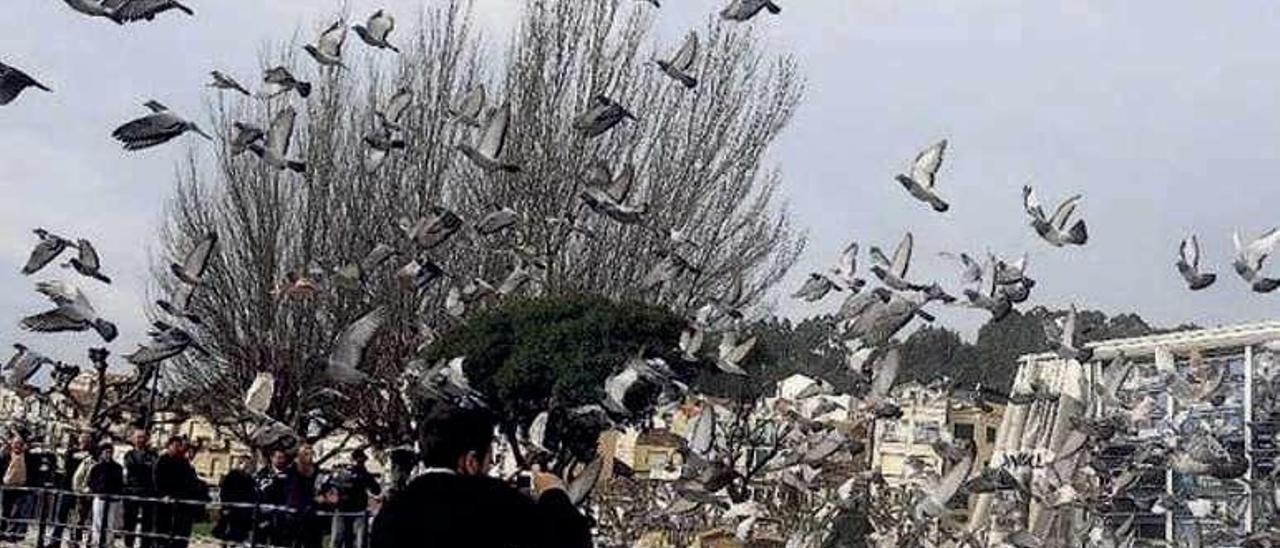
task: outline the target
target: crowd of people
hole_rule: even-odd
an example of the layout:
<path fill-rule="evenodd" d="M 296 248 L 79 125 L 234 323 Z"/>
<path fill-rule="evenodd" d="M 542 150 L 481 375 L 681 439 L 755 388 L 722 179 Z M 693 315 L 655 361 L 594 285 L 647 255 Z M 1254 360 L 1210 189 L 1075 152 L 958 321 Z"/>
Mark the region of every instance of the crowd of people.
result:
<path fill-rule="evenodd" d="M 34 538 L 44 544 L 39 548 L 124 546 L 128 548 L 187 548 L 196 523 L 215 518 L 211 534 L 227 546 L 249 544 L 290 548 L 320 548 L 327 531 L 333 548 L 363 548 L 366 544 L 371 498 L 383 493 L 378 480 L 366 467 L 367 457 L 361 450 L 351 454 L 351 464 L 322 473 L 310 446 L 270 450 L 268 463 L 255 471 L 252 457 L 239 454 L 215 490 L 199 477 L 191 461 L 200 448 L 179 434 L 169 437 L 161 448 L 154 448 L 148 430 L 139 427 L 130 433 L 128 450 L 117 460 L 114 442 L 85 433 L 73 438 L 61 452 L 29 447 L 27 432 L 11 431 L 0 454 L 0 541 L 17 542 Z M 208 512 L 216 497 L 216 514 Z"/>

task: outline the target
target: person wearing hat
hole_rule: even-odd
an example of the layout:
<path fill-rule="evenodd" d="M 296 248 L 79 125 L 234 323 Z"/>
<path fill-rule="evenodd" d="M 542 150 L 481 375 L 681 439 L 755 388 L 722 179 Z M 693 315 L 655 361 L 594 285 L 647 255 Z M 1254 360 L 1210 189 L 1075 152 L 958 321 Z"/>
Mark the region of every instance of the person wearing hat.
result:
<path fill-rule="evenodd" d="M 360 448 L 352 453 L 350 466 L 338 476 L 335 486 L 338 494 L 337 510 L 332 523 L 331 539 L 333 548 L 364 548 L 367 530 L 368 520 L 369 495 L 377 496 L 381 494 L 381 488 L 376 478 L 366 469 L 367 455 Z"/>

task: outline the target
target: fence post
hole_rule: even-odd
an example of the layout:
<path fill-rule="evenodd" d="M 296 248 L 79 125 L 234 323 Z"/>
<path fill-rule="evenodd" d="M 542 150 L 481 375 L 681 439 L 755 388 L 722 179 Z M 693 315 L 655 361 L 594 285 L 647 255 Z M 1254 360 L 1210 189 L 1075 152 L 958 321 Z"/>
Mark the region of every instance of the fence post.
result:
<path fill-rule="evenodd" d="M 251 518 L 249 523 L 248 542 L 249 548 L 256 548 L 256 537 L 259 526 L 259 503 L 255 498 L 251 511 Z"/>
<path fill-rule="evenodd" d="M 112 513 L 111 513 L 113 502 L 110 497 L 104 495 L 99 497 L 102 502 L 101 507 L 101 513 L 91 510 L 92 522 L 91 526 L 96 530 L 96 539 L 98 548 L 106 548 L 109 544 L 106 537 L 108 533 Z M 94 504 L 95 508 L 98 505 Z"/>
<path fill-rule="evenodd" d="M 3 538 L 8 536 L 8 524 L 6 520 L 8 517 L 5 505 L 5 499 L 8 494 L 8 489 L 1 485 L 0 486 L 0 541 L 6 540 Z"/>
<path fill-rule="evenodd" d="M 47 518 L 45 508 L 49 500 L 49 492 L 41 488 L 38 492 L 34 493 L 36 505 L 36 521 L 37 525 L 36 548 L 44 548 L 45 530 L 47 522 Z"/>

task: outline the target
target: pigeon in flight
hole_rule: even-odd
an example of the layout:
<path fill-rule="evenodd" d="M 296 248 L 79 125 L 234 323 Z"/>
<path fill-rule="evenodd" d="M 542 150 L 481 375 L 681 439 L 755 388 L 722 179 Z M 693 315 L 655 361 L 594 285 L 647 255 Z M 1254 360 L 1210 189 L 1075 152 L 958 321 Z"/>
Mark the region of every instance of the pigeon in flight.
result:
<path fill-rule="evenodd" d="M 315 60 L 323 66 L 332 67 L 346 68 L 341 59 L 341 50 L 346 37 L 347 29 L 344 21 L 339 20 L 324 31 L 317 40 L 316 44 L 306 44 L 303 49 Z"/>
<path fill-rule="evenodd" d="M 181 118 L 171 112 L 165 106 L 150 100 L 146 105 L 153 113 L 129 122 L 119 127 L 111 135 L 123 144 L 125 150 L 134 151 L 156 146 L 167 142 L 189 131 L 193 132 L 209 140 L 214 140 L 194 123 Z"/>
<path fill-rule="evenodd" d="M 50 88 L 37 81 L 26 73 L 16 68 L 0 62 L 0 106 L 7 105 L 14 101 L 22 91 L 29 87 L 34 87 L 49 92 L 53 92 Z"/>
<path fill-rule="evenodd" d="M 520 166 L 501 160 L 506 145 L 510 120 L 510 103 L 505 103 L 490 116 L 485 125 L 479 142 L 476 146 L 466 143 L 458 143 L 457 148 L 476 165 L 487 172 L 501 171 L 516 173 L 520 171 Z"/>
<path fill-rule="evenodd" d="M 374 270 L 398 253 L 395 248 L 379 242 L 359 262 L 351 262 L 337 269 L 334 274 L 351 281 L 367 281 Z"/>
<path fill-rule="evenodd" d="M 1027 185 L 1023 187 L 1024 209 L 1031 218 L 1030 223 L 1040 237 L 1055 247 L 1062 247 L 1066 245 L 1084 245 L 1088 239 L 1087 227 L 1083 219 L 1078 220 L 1068 228 L 1069 224 L 1082 195 L 1075 195 L 1063 201 L 1056 210 L 1052 217 L 1048 217 L 1035 195 L 1031 186 Z"/>
<path fill-rule="evenodd" d="M 384 307 L 378 307 L 367 313 L 345 328 L 335 341 L 330 353 L 325 361 L 325 373 L 328 378 L 342 384 L 352 384 L 364 381 L 368 376 L 358 369 L 366 346 L 381 326 L 385 319 L 386 312 Z"/>
<path fill-rule="evenodd" d="M 10 389 L 17 390 L 23 388 L 30 379 L 45 365 L 56 365 L 54 361 L 41 354 L 31 350 L 21 343 L 13 345 L 17 352 L 9 360 L 2 370 L 8 373 L 4 378 L 4 382 Z"/>
<path fill-rule="evenodd" d="M 75 247 L 76 244 L 65 238 L 51 233 L 43 228 L 38 228 L 33 231 L 38 236 L 39 241 L 32 251 L 27 262 L 20 272 L 25 275 L 30 275 L 42 269 L 56 258 L 69 247 Z"/>
<path fill-rule="evenodd" d="M 264 130 L 254 125 L 237 121 L 232 124 L 232 133 L 228 143 L 229 152 L 233 157 L 239 155 L 248 149 L 250 145 L 257 143 L 265 139 L 266 133 Z"/>
<path fill-rule="evenodd" d="M 1065 360 L 1074 360 L 1080 363 L 1088 362 L 1091 358 L 1093 353 L 1092 349 L 1086 348 L 1080 338 L 1076 306 L 1072 306 L 1060 325 L 1054 321 L 1046 321 L 1044 325 L 1045 333 L 1051 349 L 1061 358 Z"/>
<path fill-rule="evenodd" d="M 733 0 L 731 4 L 722 10 L 720 14 L 723 19 L 733 21 L 746 21 L 754 17 L 762 10 L 766 9 L 771 13 L 775 15 L 781 13 L 781 8 L 771 0 Z"/>
<path fill-rule="evenodd" d="M 980 283 L 983 275 L 983 268 L 981 264 L 966 253 L 962 253 L 956 254 L 944 251 L 938 254 L 941 256 L 948 259 L 954 260 L 959 262 L 962 268 L 960 278 L 961 283 L 967 285 Z M 997 259 L 993 258 L 993 261 Z"/>
<path fill-rule="evenodd" d="M 791 295 L 794 298 L 801 299 L 807 302 L 816 302 L 821 300 L 827 296 L 831 291 L 843 291 L 842 287 L 824 274 L 820 273 L 810 273 L 804 284 Z"/>
<path fill-rule="evenodd" d="M 257 373 L 245 395 L 244 406 L 251 411 L 256 413 L 265 415 L 270 406 L 271 401 L 274 395 L 275 383 L 274 375 L 268 372 Z"/>
<path fill-rule="evenodd" d="M 944 138 L 918 154 L 911 167 L 910 175 L 898 174 L 895 179 L 915 198 L 930 205 L 937 212 L 946 212 L 950 205 L 935 192 L 936 175 L 943 161 L 948 142 Z"/>
<path fill-rule="evenodd" d="M 402 119 L 405 113 L 409 110 L 413 103 L 414 93 L 412 89 L 408 87 L 403 87 L 396 92 L 388 101 L 386 105 L 380 110 L 374 112 L 383 127 L 395 130 L 403 129 L 402 123 Z"/>
<path fill-rule="evenodd" d="M 173 317 L 184 319 L 198 325 L 203 323 L 200 316 L 192 307 L 192 302 L 196 286 L 180 283 L 174 288 L 171 300 L 160 299 L 156 301 L 156 305 L 167 314 Z"/>
<path fill-rule="evenodd" d="M 308 82 L 299 80 L 294 77 L 289 70 L 282 66 L 278 66 L 264 71 L 264 83 L 275 88 L 264 97 L 269 98 L 273 98 L 292 90 L 296 90 L 299 96 L 303 98 L 308 98 L 312 90 L 312 85 Z"/>
<path fill-rule="evenodd" d="M 690 263 L 685 258 L 674 252 L 659 251 L 660 261 L 650 269 L 642 280 L 641 285 L 645 290 L 652 290 L 660 286 L 665 286 L 686 272 L 697 273 L 702 272 Z"/>
<path fill-rule="evenodd" d="M 1233 268 L 1242 279 L 1251 284 L 1254 291 L 1262 293 L 1266 293 L 1274 290 L 1280 286 L 1280 279 L 1268 278 L 1261 275 L 1263 264 L 1280 240 L 1280 229 L 1273 228 L 1244 245 L 1238 231 L 1233 234 L 1233 242 L 1237 251 L 1237 255 L 1233 262 Z"/>
<path fill-rule="evenodd" d="M 573 127 L 587 137 L 592 138 L 602 135 L 620 123 L 625 119 L 638 120 L 635 116 L 620 104 L 604 95 L 597 95 L 592 98 L 591 105 L 587 111 L 574 118 Z"/>
<path fill-rule="evenodd" d="M 203 354 L 208 354 L 207 350 L 196 343 L 192 335 L 184 329 L 162 322 L 153 322 L 153 329 L 149 331 L 150 341 L 148 345 L 140 345 L 138 349 L 125 357 L 128 362 L 136 366 L 145 366 L 159 363 L 179 355 L 189 349 L 195 349 Z"/>
<path fill-rule="evenodd" d="M 246 88 L 233 78 L 217 70 L 210 71 L 212 81 L 207 86 L 211 88 L 225 90 L 231 90 L 236 91 L 246 96 L 251 96 L 251 94 Z"/>
<path fill-rule="evenodd" d="M 878 247 L 872 247 L 870 253 L 877 264 L 871 267 L 872 272 L 887 286 L 897 291 L 913 291 L 922 290 L 921 286 L 906 281 L 906 275 L 910 265 L 914 239 L 912 234 L 907 232 L 895 250 L 892 260 L 888 259 Z"/>
<path fill-rule="evenodd" d="M 739 335 L 736 331 L 730 330 L 722 334 L 719 345 L 719 354 L 716 364 L 721 371 L 735 375 L 744 376 L 749 374 L 741 367 L 741 363 L 755 346 L 757 340 L 756 336 L 739 343 Z"/>
<path fill-rule="evenodd" d="M 89 241 L 82 238 L 77 241 L 78 256 L 71 259 L 62 267 L 72 268 L 82 275 L 91 278 L 95 279 L 107 284 L 111 284 L 111 279 L 107 276 L 101 273 L 101 265 L 99 257 L 95 249 Z"/>
<path fill-rule="evenodd" d="M 467 91 L 458 105 L 449 107 L 449 112 L 452 117 L 465 124 L 478 128 L 482 126 L 481 120 L 486 102 L 486 92 L 483 84 L 478 84 Z"/>
<path fill-rule="evenodd" d="M 1179 259 L 1176 264 L 1177 269 L 1192 291 L 1196 291 L 1206 288 L 1216 282 L 1216 273 L 1200 272 L 1200 259 L 1201 251 L 1197 236 L 1193 234 L 1181 242 L 1179 250 Z"/>
<path fill-rule="evenodd" d="M 686 37 L 684 43 L 671 60 L 657 60 L 656 64 L 666 75 L 679 82 L 685 87 L 691 89 L 697 86 L 699 80 L 691 74 L 698 52 L 699 42 L 697 33 L 691 31 Z"/>
<path fill-rule="evenodd" d="M 200 240 L 184 258 L 182 263 L 170 263 L 170 270 L 181 281 L 190 285 L 200 285 L 203 281 L 204 274 L 208 267 L 211 256 L 218 242 L 218 236 L 216 232 L 210 232 Z"/>
<path fill-rule="evenodd" d="M 132 22 L 142 20 L 152 21 L 158 15 L 173 10 L 179 10 L 190 16 L 194 16 L 194 10 L 175 0 L 104 0 L 101 5 L 112 12 L 113 19 L 123 22 Z"/>
<path fill-rule="evenodd" d="M 999 289 L 998 278 L 996 271 L 998 260 L 992 255 L 985 268 L 980 269 L 978 281 L 982 282 L 981 291 L 970 288 L 965 289 L 963 293 L 968 301 L 968 306 L 982 309 L 991 313 L 993 323 L 1005 318 L 1012 310 L 1012 303 Z"/>
<path fill-rule="evenodd" d="M 487 236 L 501 232 L 515 225 L 519 219 L 519 214 L 514 210 L 508 207 L 503 207 L 487 214 L 471 226 L 476 234 L 483 236 Z"/>
<path fill-rule="evenodd" d="M 106 6 L 104 0 L 64 0 L 72 9 L 82 14 L 92 17 L 101 17 L 110 19 L 119 25 L 125 23 L 115 15 L 115 10 Z"/>
<path fill-rule="evenodd" d="M 259 142 L 250 143 L 247 148 L 262 159 L 263 163 L 279 171 L 287 169 L 299 173 L 305 173 L 307 168 L 305 162 L 287 159 L 292 138 L 297 112 L 292 106 L 288 106 L 278 112 L 272 121 L 265 138 L 265 146 Z"/>
<path fill-rule="evenodd" d="M 356 25 L 352 27 L 360 38 L 368 45 L 382 49 L 389 49 L 400 54 L 400 49 L 388 42 L 388 36 L 395 28 L 395 18 L 380 9 L 369 17 L 365 25 Z"/>
<path fill-rule="evenodd" d="M 37 283 L 36 290 L 46 296 L 57 306 L 53 309 L 36 315 L 25 317 L 20 324 L 23 329 L 39 332 L 60 332 L 71 331 L 76 332 L 94 329 L 106 343 L 113 341 L 119 333 L 114 324 L 99 317 L 96 311 L 79 289 L 65 282 L 54 281 Z"/>

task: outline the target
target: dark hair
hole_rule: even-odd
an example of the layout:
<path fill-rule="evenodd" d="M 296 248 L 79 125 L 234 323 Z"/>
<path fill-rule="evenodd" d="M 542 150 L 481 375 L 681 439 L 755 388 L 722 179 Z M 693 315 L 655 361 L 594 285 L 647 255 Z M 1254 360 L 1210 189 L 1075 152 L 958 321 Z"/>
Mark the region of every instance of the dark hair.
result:
<path fill-rule="evenodd" d="M 419 441 L 423 464 L 432 467 L 454 468 L 461 457 L 472 451 L 484 455 L 488 454 L 492 449 L 494 421 L 490 413 L 481 409 L 472 409 L 447 406 L 436 406 L 419 426 Z"/>
<path fill-rule="evenodd" d="M 175 435 L 168 438 L 165 446 L 169 447 L 179 443 L 187 444 L 187 438 L 182 435 Z"/>

